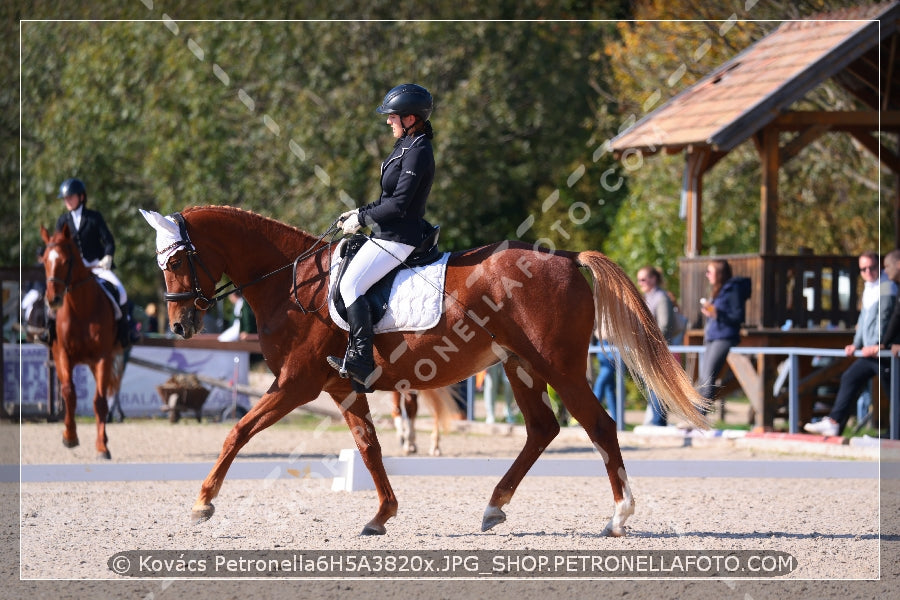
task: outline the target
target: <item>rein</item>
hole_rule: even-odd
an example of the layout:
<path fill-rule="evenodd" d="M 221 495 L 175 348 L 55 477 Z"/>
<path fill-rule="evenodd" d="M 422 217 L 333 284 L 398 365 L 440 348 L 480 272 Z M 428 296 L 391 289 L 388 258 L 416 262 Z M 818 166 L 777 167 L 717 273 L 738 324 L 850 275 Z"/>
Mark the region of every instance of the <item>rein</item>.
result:
<path fill-rule="evenodd" d="M 296 282 L 297 269 L 299 262 L 317 254 L 329 246 L 319 246 L 328 235 L 336 233 L 339 229 L 336 221 L 304 252 L 291 263 L 284 265 L 269 272 L 248 283 L 238 286 L 232 280 L 213 290 L 212 298 L 207 298 L 201 287 L 195 264 L 199 266 L 211 281 L 214 281 L 210 272 L 200 257 L 197 250 L 192 243 L 187 233 L 185 221 L 181 213 L 176 213 L 171 216 L 178 225 L 182 239 L 176 242 L 171 246 L 157 253 L 167 252 L 174 247 L 183 246 L 187 254 L 193 289 L 185 292 L 172 292 L 166 291 L 163 295 L 165 302 L 176 302 L 191 299 L 198 310 L 209 310 L 219 301 L 225 298 L 230 294 L 262 281 L 293 266 L 293 276 L 294 282 L 292 290 L 294 301 L 303 314 L 319 311 L 327 302 L 327 295 L 325 302 L 315 310 L 304 307 L 298 296 L 298 286 Z"/>

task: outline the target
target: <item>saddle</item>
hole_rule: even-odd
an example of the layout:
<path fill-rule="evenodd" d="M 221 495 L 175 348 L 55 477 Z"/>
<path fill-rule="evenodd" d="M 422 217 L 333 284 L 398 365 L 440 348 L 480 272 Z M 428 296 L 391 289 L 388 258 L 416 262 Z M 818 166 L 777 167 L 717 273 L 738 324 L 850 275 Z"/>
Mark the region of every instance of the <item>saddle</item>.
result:
<path fill-rule="evenodd" d="M 395 276 L 404 269 L 428 265 L 440 259 L 442 254 L 438 248 L 438 242 L 440 226 L 434 225 L 429 225 L 424 234 L 421 242 L 404 262 L 386 275 L 368 290 L 364 296 L 371 306 L 373 324 L 377 324 L 384 316 L 388 308 L 388 303 Z M 339 291 L 340 282 L 348 266 L 359 250 L 368 239 L 365 235 L 357 233 L 350 237 L 340 248 L 341 261 L 332 286 L 332 296 L 335 309 L 342 319 L 347 320 L 346 307 Z"/>

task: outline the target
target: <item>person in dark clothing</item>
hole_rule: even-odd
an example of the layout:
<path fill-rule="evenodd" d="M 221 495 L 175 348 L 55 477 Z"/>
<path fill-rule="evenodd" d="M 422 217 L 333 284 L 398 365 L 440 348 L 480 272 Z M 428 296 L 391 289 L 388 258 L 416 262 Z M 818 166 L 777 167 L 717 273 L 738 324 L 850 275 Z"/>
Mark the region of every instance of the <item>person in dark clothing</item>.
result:
<path fill-rule="evenodd" d="M 829 415 L 817 422 L 804 424 L 804 430 L 809 433 L 831 436 L 841 435 L 857 399 L 874 376 L 880 375 L 882 385 L 890 387 L 890 360 L 879 360 L 878 353 L 882 348 L 889 348 L 892 344 L 899 343 L 900 317 L 895 318 L 897 300 L 893 283 L 900 279 L 898 264 L 900 260 L 900 251 L 895 250 L 885 257 L 885 272 L 881 272 L 877 252 L 866 252 L 859 256 L 860 271 L 865 283 L 860 314 L 853 343 L 845 347 L 845 355 L 852 356 L 858 349 L 863 355 L 854 361 L 842 374 L 835 403 Z"/>
<path fill-rule="evenodd" d="M 431 227 L 424 218 L 426 202 L 434 180 L 435 164 L 431 141 L 433 133 L 429 118 L 433 109 L 433 99 L 428 90 L 416 84 L 401 84 L 388 91 L 376 113 L 387 115 L 387 122 L 397 140 L 392 151 L 381 167 L 381 194 L 378 200 L 342 214 L 337 222 L 346 235 L 355 233 L 363 226 L 372 228 L 372 237 L 363 244 L 341 280 L 339 292 L 346 307 L 350 332 L 347 352 L 344 358 L 330 356 L 326 359 L 332 367 L 368 389 L 375 367 L 372 347 L 373 331 L 371 308 L 364 294 L 376 283 L 405 260 L 421 242 Z"/>
<path fill-rule="evenodd" d="M 85 184 L 79 179 L 71 178 L 65 180 L 60 186 L 58 197 L 64 201 L 67 210 L 57 220 L 56 231 L 61 231 L 66 225 L 80 251 L 84 264 L 90 268 L 95 275 L 112 284 L 117 291 L 117 300 L 121 313 L 118 329 L 119 338 L 124 349 L 132 344 L 131 306 L 124 287 L 113 271 L 114 265 L 115 241 L 101 213 L 87 208 L 87 193 Z"/>
<path fill-rule="evenodd" d="M 701 312 L 707 319 L 704 334 L 704 343 L 705 349 L 701 360 L 698 387 L 700 395 L 711 401 L 715 399 L 716 389 L 715 381 L 726 362 L 730 348 L 740 343 L 740 328 L 746 317 L 745 304 L 751 293 L 750 279 L 743 277 L 733 277 L 730 264 L 725 259 L 714 259 L 709 262 L 706 273 L 710 286 L 711 296 L 709 300 L 701 298 Z"/>

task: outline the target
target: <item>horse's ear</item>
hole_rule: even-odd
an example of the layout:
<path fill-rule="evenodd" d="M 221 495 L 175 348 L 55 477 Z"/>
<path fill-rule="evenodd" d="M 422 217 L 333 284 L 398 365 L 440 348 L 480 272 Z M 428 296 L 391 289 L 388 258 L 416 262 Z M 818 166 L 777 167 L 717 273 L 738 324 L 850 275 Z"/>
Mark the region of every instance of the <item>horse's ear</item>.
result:
<path fill-rule="evenodd" d="M 174 223 L 160 214 L 154 211 L 146 211 L 142 209 L 138 209 L 148 223 L 157 231 L 163 231 L 171 235 L 176 236 L 176 239 L 180 239 L 180 234 L 178 226 Z"/>
<path fill-rule="evenodd" d="M 42 225 L 41 226 L 41 237 L 45 244 L 49 243 L 50 237 L 50 235 L 47 229 Z"/>
<path fill-rule="evenodd" d="M 60 231 L 64 238 L 69 238 L 71 235 L 69 227 L 68 222 L 65 222 L 62 227 Z"/>

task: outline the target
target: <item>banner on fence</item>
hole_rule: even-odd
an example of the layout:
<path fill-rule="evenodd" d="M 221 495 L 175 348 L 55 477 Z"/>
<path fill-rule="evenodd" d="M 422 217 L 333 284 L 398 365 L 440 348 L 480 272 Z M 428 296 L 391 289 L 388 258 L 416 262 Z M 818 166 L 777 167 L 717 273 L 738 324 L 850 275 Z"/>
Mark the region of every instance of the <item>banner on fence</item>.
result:
<path fill-rule="evenodd" d="M 46 410 L 48 391 L 47 363 L 48 359 L 47 347 L 39 344 L 4 344 L 4 380 L 3 401 L 7 408 L 19 405 L 39 406 L 39 410 Z M 242 351 L 232 351 L 134 346 L 130 355 L 187 373 L 195 373 L 229 382 L 234 380 L 236 370 L 238 383 L 246 384 L 248 379 L 249 353 Z M 169 373 L 129 363 L 125 370 L 119 401 L 126 417 L 160 416 L 162 402 L 155 388 L 170 378 Z M 78 365 L 72 375 L 78 398 L 76 415 L 93 416 L 94 377 L 86 365 Z M 206 386 L 212 390 L 203 407 L 204 413 L 218 414 L 233 404 L 233 392 L 228 389 Z M 245 395 L 237 394 L 237 404 L 249 409 L 249 400 Z"/>

